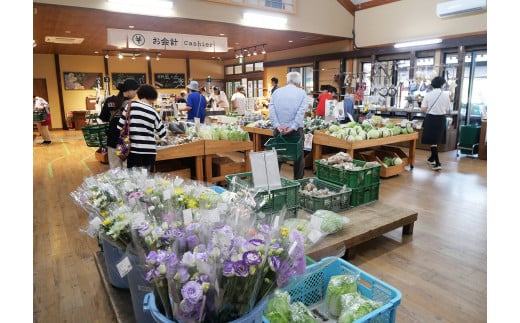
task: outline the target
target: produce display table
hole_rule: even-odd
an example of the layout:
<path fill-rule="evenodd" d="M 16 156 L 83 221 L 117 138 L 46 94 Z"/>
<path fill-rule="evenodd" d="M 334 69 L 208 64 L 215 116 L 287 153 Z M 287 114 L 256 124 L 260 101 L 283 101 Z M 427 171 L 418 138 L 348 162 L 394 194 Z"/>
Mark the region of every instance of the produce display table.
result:
<path fill-rule="evenodd" d="M 326 134 L 324 130 L 314 131 L 313 144 L 313 159 L 318 160 L 322 158 L 322 152 L 323 146 L 336 147 L 336 148 L 345 149 L 350 156 L 354 157 L 354 151 L 358 149 L 391 144 L 401 142 L 409 142 L 409 152 L 408 156 L 410 169 L 413 169 L 414 165 L 415 153 L 418 137 L 418 133 L 416 132 L 382 138 L 365 140 L 353 142 L 349 142 L 344 139 L 337 138 Z M 314 172 L 316 166 L 313 165 Z"/>
<path fill-rule="evenodd" d="M 180 158 L 193 157 L 195 160 L 195 178 L 198 182 L 203 180 L 203 159 L 205 152 L 205 140 L 198 140 L 190 143 L 174 146 L 157 147 L 157 152 L 156 161 L 171 160 Z"/>
<path fill-rule="evenodd" d="M 246 131 L 252 135 L 253 139 L 253 149 L 255 152 L 265 150 L 264 145 L 268 138 L 272 138 L 274 130 L 273 129 L 269 129 L 254 127 L 242 126 L 242 130 Z"/>
<path fill-rule="evenodd" d="M 244 157 L 246 173 L 250 171 L 249 153 L 253 148 L 253 141 L 241 141 L 219 140 L 204 140 L 204 167 L 205 181 L 209 183 L 215 183 L 225 181 L 225 174 L 220 174 L 222 175 L 213 178 L 212 162 L 214 155 L 221 153 L 236 152 L 244 152 Z"/>
<path fill-rule="evenodd" d="M 350 222 L 339 232 L 327 236 L 306 252 L 306 255 L 313 259 L 321 259 L 328 256 L 337 256 L 337 252 L 346 247 L 345 255 L 342 257 L 346 259 L 354 257 L 354 247 L 362 243 L 378 237 L 399 227 L 403 228 L 403 234 L 409 235 L 413 234 L 414 223 L 418 217 L 418 213 L 412 210 L 384 203 L 379 200 L 338 213 L 349 218 Z"/>

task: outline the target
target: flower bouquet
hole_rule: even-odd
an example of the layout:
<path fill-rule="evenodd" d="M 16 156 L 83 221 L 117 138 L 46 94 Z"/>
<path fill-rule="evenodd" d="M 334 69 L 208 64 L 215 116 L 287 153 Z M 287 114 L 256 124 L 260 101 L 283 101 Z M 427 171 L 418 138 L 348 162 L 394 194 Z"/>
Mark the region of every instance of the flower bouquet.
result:
<path fill-rule="evenodd" d="M 179 178 L 172 179 L 149 173 L 142 169 L 121 170 L 117 169 L 86 179 L 84 184 L 71 196 L 91 214 L 88 232 L 102 232 L 131 248 L 144 265 L 145 279 L 153 285 L 158 309 L 170 320 L 184 323 L 199 322 L 229 322 L 244 316 L 273 293 L 276 288 L 286 286 L 293 277 L 305 273 L 304 239 L 300 231 L 283 226 L 285 211 L 265 217 L 258 209 L 249 192 L 225 193 L 219 194 L 200 183 L 186 181 Z M 95 203 L 101 195 L 107 196 L 102 203 Z"/>

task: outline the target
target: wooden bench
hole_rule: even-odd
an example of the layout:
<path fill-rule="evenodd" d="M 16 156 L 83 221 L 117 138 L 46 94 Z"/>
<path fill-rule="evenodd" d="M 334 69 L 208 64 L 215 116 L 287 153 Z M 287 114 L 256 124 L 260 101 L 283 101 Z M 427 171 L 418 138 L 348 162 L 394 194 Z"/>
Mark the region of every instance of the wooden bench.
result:
<path fill-rule="evenodd" d="M 327 236 L 306 252 L 307 256 L 315 260 L 319 260 L 328 256 L 338 256 L 338 252 L 345 249 L 344 259 L 348 259 L 354 257 L 354 247 L 362 243 L 378 237 L 399 227 L 403 227 L 403 234 L 409 235 L 413 234 L 414 223 L 418 217 L 418 212 L 401 207 L 395 206 L 379 201 L 375 201 L 364 205 L 359 206 L 339 213 L 350 219 L 350 222 L 339 232 Z"/>

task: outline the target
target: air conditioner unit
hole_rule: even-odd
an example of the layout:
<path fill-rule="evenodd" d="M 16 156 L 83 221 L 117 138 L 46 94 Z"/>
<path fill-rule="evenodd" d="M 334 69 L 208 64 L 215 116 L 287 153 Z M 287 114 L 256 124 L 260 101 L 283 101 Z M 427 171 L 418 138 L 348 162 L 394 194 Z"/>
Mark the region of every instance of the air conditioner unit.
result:
<path fill-rule="evenodd" d="M 478 11 L 485 10 L 487 5 L 486 0 L 454 0 L 445 2 L 438 3 L 436 9 L 436 13 L 438 17 L 448 17 Z"/>
<path fill-rule="evenodd" d="M 61 44 L 80 44 L 83 42 L 84 38 L 63 37 L 56 36 L 46 36 L 45 39 L 46 42 Z"/>

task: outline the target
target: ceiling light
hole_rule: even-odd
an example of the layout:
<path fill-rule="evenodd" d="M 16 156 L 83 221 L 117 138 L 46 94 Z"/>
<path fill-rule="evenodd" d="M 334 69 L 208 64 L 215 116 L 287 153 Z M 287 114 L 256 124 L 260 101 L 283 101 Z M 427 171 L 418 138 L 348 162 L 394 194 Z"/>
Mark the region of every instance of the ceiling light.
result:
<path fill-rule="evenodd" d="M 257 56 L 255 55 L 257 55 L 256 45 L 253 53 L 253 55 Z"/>
<path fill-rule="evenodd" d="M 173 8 L 173 2 L 168 0 L 149 0 L 145 1 L 139 0 L 107 0 L 108 3 L 118 4 L 126 6 L 130 5 L 131 6 L 143 6 L 159 8 L 165 9 L 169 9 Z"/>
<path fill-rule="evenodd" d="M 33 38 L 33 48 L 37 46 L 37 44 L 35 40 Z"/>
<path fill-rule="evenodd" d="M 118 57 L 119 59 L 123 59 L 123 55 L 120 53 L 119 52 Z"/>
<path fill-rule="evenodd" d="M 402 48 L 407 47 L 420 46 L 433 44 L 437 44 L 442 42 L 442 39 L 429 39 L 427 40 L 412 41 L 408 42 L 397 43 L 393 46 L 396 48 Z"/>
<path fill-rule="evenodd" d="M 135 60 L 136 58 L 135 52 L 132 57 L 132 60 Z"/>
<path fill-rule="evenodd" d="M 156 61 L 159 61 L 160 59 L 159 55 L 160 57 L 160 53 L 157 53 L 156 56 Z"/>
<path fill-rule="evenodd" d="M 262 49 L 261 53 L 263 54 L 267 54 L 266 53 L 264 46 L 265 45 L 262 45 Z"/>
<path fill-rule="evenodd" d="M 150 60 L 150 56 L 147 54 L 145 58 L 147 59 L 145 60 Z"/>
<path fill-rule="evenodd" d="M 109 58 L 109 54 L 108 53 L 104 56 L 107 60 Z"/>
<path fill-rule="evenodd" d="M 83 42 L 84 38 L 63 37 L 56 36 L 45 36 L 45 41 L 47 42 L 61 44 L 80 44 Z"/>

